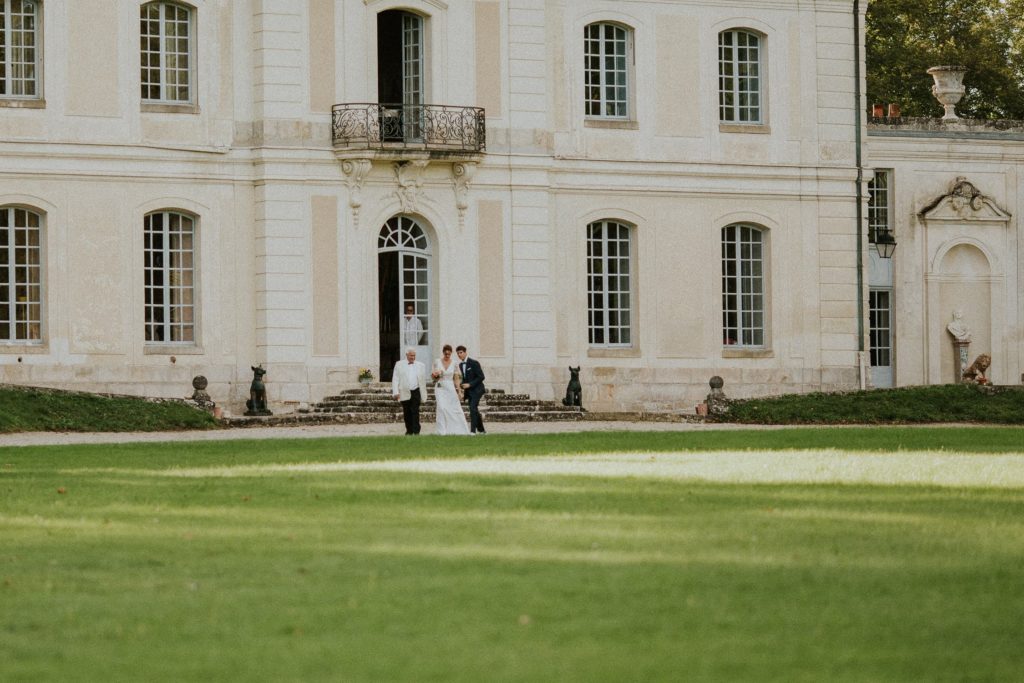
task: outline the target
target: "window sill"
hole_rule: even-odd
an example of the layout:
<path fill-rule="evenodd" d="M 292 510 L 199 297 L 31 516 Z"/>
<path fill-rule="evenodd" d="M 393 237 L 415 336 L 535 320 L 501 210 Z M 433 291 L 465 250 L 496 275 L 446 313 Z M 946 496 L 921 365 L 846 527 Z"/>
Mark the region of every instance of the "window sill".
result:
<path fill-rule="evenodd" d="M 766 124 L 749 124 L 719 123 L 719 131 L 723 133 L 761 134 L 770 134 L 771 130 L 770 126 Z"/>
<path fill-rule="evenodd" d="M 639 358 L 641 355 L 640 349 L 636 347 L 613 348 L 611 347 L 589 347 L 587 353 L 587 358 Z"/>
<path fill-rule="evenodd" d="M 153 344 L 143 346 L 143 355 L 200 355 L 204 353 L 204 348 L 194 345 L 183 345 L 179 346 L 164 344 Z"/>
<path fill-rule="evenodd" d="M 49 352 L 48 345 L 42 342 L 35 344 L 0 342 L 0 355 L 33 354 L 44 354 Z"/>
<path fill-rule="evenodd" d="M 4 99 L 0 98 L 0 107 L 9 108 L 42 109 L 46 108 L 46 103 L 45 99 Z"/>
<path fill-rule="evenodd" d="M 774 350 L 765 348 L 722 348 L 722 358 L 774 358 Z"/>
<path fill-rule="evenodd" d="M 168 104 L 146 103 L 141 103 L 140 111 L 144 113 L 158 113 L 199 114 L 199 107 L 194 104 Z"/>
<path fill-rule="evenodd" d="M 592 118 L 584 118 L 584 127 L 590 128 L 605 129 L 634 130 L 639 130 L 639 122 L 635 120 L 602 119 Z"/>

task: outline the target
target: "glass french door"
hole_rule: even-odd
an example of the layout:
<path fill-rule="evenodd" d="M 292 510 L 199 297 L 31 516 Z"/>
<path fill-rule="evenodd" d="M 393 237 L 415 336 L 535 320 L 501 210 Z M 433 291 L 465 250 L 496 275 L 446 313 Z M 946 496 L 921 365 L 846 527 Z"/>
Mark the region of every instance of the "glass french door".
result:
<path fill-rule="evenodd" d="M 405 12 L 402 16 L 402 67 L 403 89 L 403 117 L 405 121 L 405 134 L 407 140 L 419 140 L 422 136 L 423 120 L 423 52 L 422 31 L 423 19 L 418 15 Z"/>
<path fill-rule="evenodd" d="M 389 142 L 406 142 L 417 141 L 422 138 L 424 126 L 424 77 L 425 73 L 424 44 L 424 18 L 417 14 L 402 10 L 389 10 L 378 14 L 378 101 L 381 106 L 380 121 L 382 140 Z"/>
<path fill-rule="evenodd" d="M 389 380 L 395 362 L 404 357 L 405 349 L 411 346 L 417 349 L 417 359 L 429 366 L 432 361 L 433 338 L 431 320 L 431 259 L 430 244 L 426 234 L 415 220 L 406 216 L 396 216 L 385 223 L 380 232 L 378 246 L 380 366 L 382 382 Z M 412 306 L 412 318 L 406 316 L 406 309 Z"/>
<path fill-rule="evenodd" d="M 892 306 L 892 289 L 876 289 L 872 288 L 869 292 L 869 318 L 870 360 L 872 385 L 877 388 L 888 388 L 893 386 L 893 349 Z"/>

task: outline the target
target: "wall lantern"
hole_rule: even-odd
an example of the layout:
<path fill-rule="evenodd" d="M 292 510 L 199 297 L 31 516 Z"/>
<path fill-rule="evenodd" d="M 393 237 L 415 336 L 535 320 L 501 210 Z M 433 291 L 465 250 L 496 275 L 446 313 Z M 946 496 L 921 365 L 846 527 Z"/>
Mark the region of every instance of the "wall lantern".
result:
<path fill-rule="evenodd" d="M 889 229 L 879 229 L 876 233 L 874 243 L 879 257 L 887 259 L 892 257 L 897 244 Z"/>

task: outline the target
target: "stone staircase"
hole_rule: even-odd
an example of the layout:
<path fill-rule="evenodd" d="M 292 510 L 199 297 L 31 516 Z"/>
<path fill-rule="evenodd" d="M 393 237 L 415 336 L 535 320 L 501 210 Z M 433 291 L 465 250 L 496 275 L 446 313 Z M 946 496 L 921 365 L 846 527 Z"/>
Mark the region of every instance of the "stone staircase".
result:
<path fill-rule="evenodd" d="M 402 421 L 402 406 L 392 397 L 390 384 L 374 383 L 358 389 L 347 389 L 312 406 L 298 410 L 295 416 L 313 422 L 372 423 L 393 423 Z M 485 422 L 574 421 L 585 419 L 586 413 L 579 408 L 563 406 L 560 402 L 536 400 L 525 394 L 508 394 L 500 390 L 489 390 L 481 402 L 480 409 Z M 421 407 L 421 422 L 432 422 L 436 419 L 432 386 L 427 391 L 427 396 Z M 464 403 L 463 409 L 468 421 L 468 406 Z"/>

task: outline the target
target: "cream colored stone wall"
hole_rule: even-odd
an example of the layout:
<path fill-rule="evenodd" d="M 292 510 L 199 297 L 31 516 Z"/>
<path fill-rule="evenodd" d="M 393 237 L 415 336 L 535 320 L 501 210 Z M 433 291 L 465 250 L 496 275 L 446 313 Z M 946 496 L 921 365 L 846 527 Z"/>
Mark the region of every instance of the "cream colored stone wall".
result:
<path fill-rule="evenodd" d="M 1024 297 L 1020 296 L 1024 273 L 1024 226 L 1019 219 L 1024 188 L 1024 125 L 1008 133 L 968 132 L 957 126 L 934 126 L 928 131 L 909 125 L 902 130 L 873 131 L 869 139 L 871 162 L 876 168 L 891 169 L 895 196 L 893 228 L 898 245 L 893 259 L 896 338 L 895 378 L 898 385 L 949 383 L 955 380 L 951 339 L 946 329 L 954 309 L 960 308 L 973 336 L 969 352 L 971 361 L 982 352 L 993 356 L 989 376 L 997 384 L 1016 384 L 1024 380 Z M 959 209 L 944 202 L 924 217 L 921 212 L 947 193 L 959 177 L 967 180 L 991 202 L 976 201 Z"/>
<path fill-rule="evenodd" d="M 45 108 L 0 108 L 0 203 L 28 204 L 46 213 L 46 339 L 39 349 L 0 349 L 0 380 L 174 396 L 189 393 L 192 374 L 206 374 L 214 399 L 239 410 L 255 363 L 267 365 L 269 397 L 279 410 L 314 401 L 353 382 L 357 367 L 378 367 L 377 238 L 382 223 L 403 211 L 423 223 L 431 240 L 432 320 L 437 342 L 464 343 L 483 360 L 491 386 L 553 399 L 563 395 L 568 365 L 582 364 L 585 406 L 601 409 L 692 410 L 714 373 L 723 376 L 730 396 L 858 386 L 857 309 L 852 16 L 850 0 L 751 2 L 604 2 L 596 0 L 337 0 L 197 1 L 197 110 L 186 113 L 142 111 L 138 90 L 138 2 L 108 0 L 89 13 L 68 3 L 47 2 Z M 377 100 L 376 14 L 397 7 L 424 16 L 426 102 L 487 107 L 487 152 L 458 173 L 450 158 L 396 167 L 410 158 L 334 153 L 329 105 Z M 146 210 L 182 208 L 199 216 L 200 343 L 187 351 L 147 353 L 142 341 L 141 220 Z M 606 217 L 635 225 L 634 346 L 628 349 L 589 349 L 586 332 L 585 225 Z M 768 344 L 754 352 L 722 348 L 720 234 L 724 225 L 750 221 L 768 230 Z M 632 121 L 610 126 L 583 117 L 582 27 L 604 19 L 629 26 L 633 32 Z M 741 130 L 717 122 L 717 32 L 738 27 L 758 31 L 766 43 L 766 125 Z M 102 48 L 79 60 L 69 48 L 107 34 Z"/>

